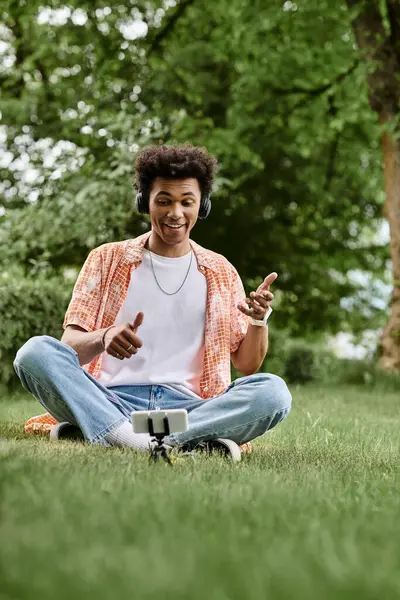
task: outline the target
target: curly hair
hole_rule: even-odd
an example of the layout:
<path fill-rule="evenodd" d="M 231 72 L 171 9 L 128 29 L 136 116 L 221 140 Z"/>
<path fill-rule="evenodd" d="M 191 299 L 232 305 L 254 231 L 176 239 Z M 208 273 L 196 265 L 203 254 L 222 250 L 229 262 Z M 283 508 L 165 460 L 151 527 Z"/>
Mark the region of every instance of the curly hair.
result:
<path fill-rule="evenodd" d="M 136 184 L 137 190 L 148 196 L 150 192 L 151 185 L 156 177 L 161 177 L 174 179 L 191 178 L 195 178 L 198 180 L 202 198 L 210 195 L 217 164 L 216 158 L 209 154 L 207 150 L 203 147 L 197 147 L 190 144 L 184 144 L 180 145 L 165 145 L 153 146 L 143 149 L 137 157 L 135 162 Z"/>

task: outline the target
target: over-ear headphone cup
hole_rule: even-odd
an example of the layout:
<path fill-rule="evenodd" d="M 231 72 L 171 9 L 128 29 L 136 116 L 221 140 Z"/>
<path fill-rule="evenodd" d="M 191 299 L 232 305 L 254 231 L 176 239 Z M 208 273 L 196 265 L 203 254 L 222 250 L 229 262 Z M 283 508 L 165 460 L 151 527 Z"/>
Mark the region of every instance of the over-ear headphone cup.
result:
<path fill-rule="evenodd" d="M 146 201 L 144 199 L 143 194 L 142 192 L 138 192 L 136 196 L 136 209 L 139 213 L 144 214 L 148 214 L 148 209 Z"/>
<path fill-rule="evenodd" d="M 199 212 L 199 218 L 204 219 L 206 219 L 210 213 L 211 209 L 211 201 L 210 196 L 207 196 L 202 200 Z"/>

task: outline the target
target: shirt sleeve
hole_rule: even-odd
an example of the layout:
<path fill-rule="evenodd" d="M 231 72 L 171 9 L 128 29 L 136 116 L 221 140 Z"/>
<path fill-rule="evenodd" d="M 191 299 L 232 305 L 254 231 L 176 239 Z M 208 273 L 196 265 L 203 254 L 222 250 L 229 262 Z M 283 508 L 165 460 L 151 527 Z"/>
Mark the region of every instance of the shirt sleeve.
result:
<path fill-rule="evenodd" d="M 236 269 L 231 265 L 231 316 L 230 347 L 231 354 L 235 352 L 239 347 L 245 336 L 248 330 L 249 318 L 237 308 L 238 303 L 246 298 L 244 287 L 240 277 Z"/>
<path fill-rule="evenodd" d="M 65 329 L 69 325 L 77 325 L 88 331 L 94 331 L 97 318 L 101 302 L 102 292 L 102 264 L 100 251 L 97 247 L 90 252 L 79 274 L 73 290 L 72 297 L 65 315 L 62 327 Z"/>

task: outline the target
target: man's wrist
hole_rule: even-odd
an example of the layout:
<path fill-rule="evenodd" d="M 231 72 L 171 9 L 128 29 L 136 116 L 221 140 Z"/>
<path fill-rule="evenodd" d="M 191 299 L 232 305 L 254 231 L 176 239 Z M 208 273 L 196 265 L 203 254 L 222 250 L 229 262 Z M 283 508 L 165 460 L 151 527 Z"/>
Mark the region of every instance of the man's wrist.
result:
<path fill-rule="evenodd" d="M 112 328 L 116 326 L 114 325 L 112 325 L 110 326 L 104 330 L 104 331 L 101 338 L 101 344 L 103 349 L 105 349 L 105 336 L 108 331 Z"/>
<path fill-rule="evenodd" d="M 257 326 L 265 327 L 268 325 L 268 321 L 271 314 L 273 310 L 271 307 L 269 307 L 263 319 L 259 320 L 251 318 L 250 319 L 250 324 Z"/>

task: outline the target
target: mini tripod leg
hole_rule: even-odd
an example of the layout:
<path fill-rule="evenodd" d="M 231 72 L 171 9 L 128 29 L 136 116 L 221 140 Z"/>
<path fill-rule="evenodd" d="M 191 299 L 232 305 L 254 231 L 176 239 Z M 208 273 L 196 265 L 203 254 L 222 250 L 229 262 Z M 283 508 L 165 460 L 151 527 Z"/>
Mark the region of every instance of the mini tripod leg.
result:
<path fill-rule="evenodd" d="M 166 462 L 171 465 L 173 464 L 167 451 L 166 447 L 163 445 L 161 448 L 161 455 Z"/>
<path fill-rule="evenodd" d="M 170 458 L 165 445 L 163 444 L 161 439 L 157 439 L 157 446 L 150 446 L 150 450 L 149 463 L 155 463 L 159 461 L 161 457 L 166 462 L 172 466 L 172 462 Z"/>
<path fill-rule="evenodd" d="M 158 462 L 160 455 L 167 463 L 171 465 L 173 464 L 168 454 L 167 449 L 163 442 L 163 438 L 170 433 L 168 419 L 164 417 L 164 434 L 155 434 L 154 431 L 152 417 L 148 417 L 148 423 L 149 433 L 151 436 L 155 436 L 152 441 L 156 441 L 157 445 L 150 447 L 150 451 L 149 462 Z"/>

